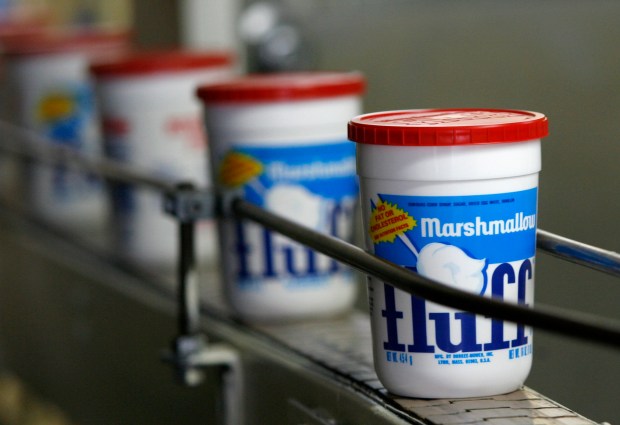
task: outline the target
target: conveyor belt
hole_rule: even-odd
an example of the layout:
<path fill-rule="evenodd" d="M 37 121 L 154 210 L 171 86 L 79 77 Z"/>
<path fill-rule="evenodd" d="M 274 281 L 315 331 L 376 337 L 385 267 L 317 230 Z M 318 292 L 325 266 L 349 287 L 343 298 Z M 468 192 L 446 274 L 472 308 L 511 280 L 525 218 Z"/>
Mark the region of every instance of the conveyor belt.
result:
<path fill-rule="evenodd" d="M 513 393 L 495 396 L 465 399 L 438 399 L 430 400 L 401 398 L 388 394 L 376 377 L 372 363 L 370 328 L 366 314 L 354 313 L 347 317 L 327 322 L 304 323 L 285 326 L 259 328 L 280 343 L 311 359 L 318 364 L 337 373 L 354 388 L 381 403 L 411 415 L 428 424 L 443 425 L 487 422 L 491 424 L 556 424 L 575 425 L 596 423 L 557 403 L 527 387 Z"/>

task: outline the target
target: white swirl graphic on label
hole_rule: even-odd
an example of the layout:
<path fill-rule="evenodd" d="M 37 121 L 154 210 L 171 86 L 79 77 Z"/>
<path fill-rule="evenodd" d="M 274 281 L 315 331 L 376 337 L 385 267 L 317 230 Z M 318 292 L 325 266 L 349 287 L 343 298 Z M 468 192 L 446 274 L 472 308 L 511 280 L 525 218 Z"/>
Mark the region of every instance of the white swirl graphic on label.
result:
<path fill-rule="evenodd" d="M 485 279 L 482 271 L 486 263 L 485 259 L 477 259 L 469 257 L 465 252 L 456 246 L 439 243 L 431 243 L 422 248 L 418 256 L 417 268 L 418 274 L 456 288 L 462 290 L 482 295 L 485 288 Z"/>
<path fill-rule="evenodd" d="M 327 202 L 322 198 L 313 194 L 302 186 L 283 184 L 279 184 L 274 186 L 266 192 L 264 200 L 266 209 L 274 213 L 290 219 L 295 222 L 319 231 L 322 228 L 327 204 Z"/>

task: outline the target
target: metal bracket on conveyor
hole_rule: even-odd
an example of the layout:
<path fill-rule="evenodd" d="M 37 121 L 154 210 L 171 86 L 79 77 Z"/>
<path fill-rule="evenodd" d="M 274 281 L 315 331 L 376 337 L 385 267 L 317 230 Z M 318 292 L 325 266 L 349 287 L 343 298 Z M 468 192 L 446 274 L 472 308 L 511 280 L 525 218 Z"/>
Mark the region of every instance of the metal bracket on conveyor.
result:
<path fill-rule="evenodd" d="M 200 329 L 200 301 L 195 246 L 195 229 L 197 221 L 214 216 L 215 207 L 213 195 L 207 191 L 197 189 L 192 183 L 179 183 L 175 190 L 164 193 L 164 211 L 175 218 L 178 224 L 179 245 L 177 278 L 178 284 L 178 336 L 173 340 L 171 349 L 166 356 L 166 360 L 173 365 L 181 383 L 188 386 L 196 386 L 204 382 L 207 368 L 218 368 L 221 372 L 222 386 L 224 393 L 222 399 L 224 405 L 222 423 L 229 424 L 239 424 L 242 419 L 242 373 L 240 356 L 237 350 L 226 344 L 208 342 L 206 336 Z"/>
<path fill-rule="evenodd" d="M 215 207 L 213 194 L 206 190 L 200 190 L 190 183 L 179 184 L 124 163 L 105 158 L 87 156 L 70 148 L 56 144 L 34 133 L 11 124 L 0 121 L 0 155 L 9 155 L 25 164 L 38 163 L 49 165 L 62 165 L 74 171 L 94 173 L 106 181 L 131 185 L 144 190 L 148 189 L 164 194 L 163 210 L 177 220 L 179 232 L 178 273 L 178 334 L 165 356 L 166 360 L 173 365 L 181 382 L 191 387 L 204 382 L 206 368 L 217 368 L 222 371 L 223 404 L 221 423 L 229 424 L 240 424 L 242 419 L 242 377 L 239 353 L 231 347 L 223 344 L 208 343 L 206 337 L 200 330 L 200 317 L 199 292 L 195 253 L 195 230 L 196 222 L 214 215 Z"/>

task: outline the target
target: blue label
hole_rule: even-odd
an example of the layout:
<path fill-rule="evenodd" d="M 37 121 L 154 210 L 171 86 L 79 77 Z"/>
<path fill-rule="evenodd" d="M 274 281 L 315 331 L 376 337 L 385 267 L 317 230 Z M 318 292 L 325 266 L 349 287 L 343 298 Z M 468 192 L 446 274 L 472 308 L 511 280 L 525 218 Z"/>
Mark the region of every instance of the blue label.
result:
<path fill-rule="evenodd" d="M 417 272 L 422 275 L 458 289 L 526 305 L 533 300 L 533 290 L 536 223 L 537 188 L 527 190 L 491 195 L 459 196 L 416 196 L 380 194 L 367 205 L 370 209 L 369 232 L 375 254 Z M 515 325 L 440 306 L 417 297 L 406 295 L 387 284 L 370 287 L 371 313 L 380 326 L 375 329 L 383 339 L 383 347 L 387 361 L 405 364 L 415 363 L 415 355 L 433 355 L 439 365 L 462 365 L 492 362 L 496 350 L 505 350 L 507 360 L 513 360 L 532 354 L 528 329 L 521 325 Z M 398 353 L 412 353 L 412 358 Z"/>
<path fill-rule="evenodd" d="M 336 142 L 322 145 L 271 147 L 237 146 L 225 156 L 219 171 L 219 182 L 225 186 L 240 188 L 245 199 L 275 213 L 318 231 L 344 239 L 351 239 L 355 201 L 359 190 L 355 169 L 355 145 L 349 142 Z M 319 254 L 274 232 L 251 223 L 236 222 L 233 233 L 236 256 L 235 276 L 242 286 L 258 289 L 256 285 L 269 281 L 284 283 L 292 288 L 301 285 L 322 285 L 328 282 L 327 278 L 337 273 L 351 273 L 334 260 Z"/>
<path fill-rule="evenodd" d="M 415 227 L 403 234 L 419 250 L 429 243 L 436 242 L 457 246 L 472 258 L 486 259 L 488 263 L 499 263 L 532 257 L 535 251 L 537 188 L 523 191 L 494 195 L 462 196 L 441 196 L 437 197 L 425 196 L 379 195 L 380 200 L 396 205 L 417 221 Z M 416 268 L 417 259 L 399 237 L 393 242 L 382 242 L 375 245 L 375 251 L 377 255 L 404 266 Z"/>
<path fill-rule="evenodd" d="M 88 122 L 92 119 L 94 100 L 91 86 L 87 84 L 75 84 L 75 85 L 50 91 L 41 96 L 36 105 L 35 113 L 39 123 L 45 135 L 55 142 L 78 150 L 84 148 L 84 133 Z"/>
<path fill-rule="evenodd" d="M 59 87 L 42 94 L 36 103 L 35 108 L 32 112 L 42 133 L 54 143 L 84 152 L 88 149 L 88 127 L 92 124 L 94 99 L 92 87 L 88 84 L 79 83 L 63 87 Z M 97 178 L 91 174 L 85 174 L 83 178 L 77 179 L 63 166 L 54 166 L 52 178 L 52 194 L 55 200 L 62 202 L 71 200 L 77 197 L 81 197 L 86 193 L 99 188 L 100 184 Z"/>
<path fill-rule="evenodd" d="M 337 201 L 345 197 L 356 197 L 358 190 L 355 167 L 355 145 L 350 142 L 315 146 L 261 147 L 236 147 L 235 152 L 243 153 L 260 162 L 263 169 L 261 174 L 244 186 L 245 199 L 258 205 L 265 206 L 266 200 L 265 196 L 268 191 L 282 184 L 298 186 L 323 199 Z"/>

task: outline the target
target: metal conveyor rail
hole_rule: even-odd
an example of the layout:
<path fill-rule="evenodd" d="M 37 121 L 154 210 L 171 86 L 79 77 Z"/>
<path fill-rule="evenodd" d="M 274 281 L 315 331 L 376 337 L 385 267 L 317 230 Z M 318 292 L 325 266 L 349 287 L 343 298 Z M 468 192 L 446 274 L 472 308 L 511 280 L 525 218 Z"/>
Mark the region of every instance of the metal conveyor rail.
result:
<path fill-rule="evenodd" d="M 0 123 L 0 151 L 26 161 L 35 161 L 51 165 L 60 164 L 76 170 L 88 171 L 114 182 L 133 184 L 164 193 L 166 211 L 177 218 L 180 230 L 181 250 L 179 257 L 179 332 L 189 336 L 197 332 L 199 308 L 192 305 L 186 293 L 196 290 L 189 286 L 187 277 L 195 265 L 193 250 L 193 225 L 197 220 L 225 212 L 234 214 L 240 218 L 252 220 L 366 273 L 373 275 L 408 293 L 413 294 L 437 303 L 503 320 L 519 323 L 572 337 L 620 348 L 620 321 L 550 306 L 538 305 L 532 308 L 483 297 L 459 290 L 426 278 L 366 252 L 360 248 L 341 240 L 316 232 L 240 199 L 216 196 L 209 190 L 197 188 L 190 183 L 171 181 L 105 158 L 89 158 L 69 148 L 56 145 L 33 133 L 6 123 Z M 537 249 L 568 261 L 620 277 L 620 254 L 582 243 L 539 229 L 537 233 Z"/>

